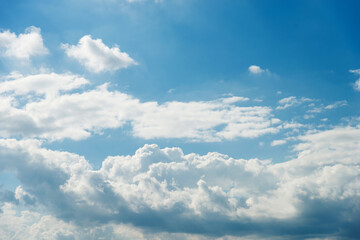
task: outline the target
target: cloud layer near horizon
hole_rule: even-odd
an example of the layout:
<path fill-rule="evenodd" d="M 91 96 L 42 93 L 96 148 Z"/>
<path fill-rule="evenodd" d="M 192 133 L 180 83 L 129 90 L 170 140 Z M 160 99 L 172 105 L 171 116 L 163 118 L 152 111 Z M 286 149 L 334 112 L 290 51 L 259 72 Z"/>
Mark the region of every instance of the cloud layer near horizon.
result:
<path fill-rule="evenodd" d="M 251 235 L 262 229 L 262 234 L 297 235 L 304 231 L 311 235 L 328 234 L 351 237 L 359 235 L 356 225 L 360 215 L 358 205 L 360 177 L 360 129 L 356 127 L 343 127 L 320 132 L 308 134 L 301 137 L 302 142 L 295 147 L 298 157 L 283 163 L 275 164 L 267 160 L 251 159 L 235 159 L 219 153 L 211 153 L 202 156 L 195 154 L 184 155 L 181 149 L 177 148 L 160 149 L 157 145 L 147 145 L 137 150 L 133 156 L 110 156 L 104 160 L 100 169 L 96 170 L 81 156 L 66 152 L 53 151 L 43 148 L 39 140 L 26 140 L 0 139 L 0 169 L 15 171 L 21 185 L 16 190 L 14 202 L 35 206 L 42 206 L 55 216 L 70 224 L 90 226 L 94 224 L 128 223 L 151 231 L 197 233 L 220 235 L 232 234 Z"/>

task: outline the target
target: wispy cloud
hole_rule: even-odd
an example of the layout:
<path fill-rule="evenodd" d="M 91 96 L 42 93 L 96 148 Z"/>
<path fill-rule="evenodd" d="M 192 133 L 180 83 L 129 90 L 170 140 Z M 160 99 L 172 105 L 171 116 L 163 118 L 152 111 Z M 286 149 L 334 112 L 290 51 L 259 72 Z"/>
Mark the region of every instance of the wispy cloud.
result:
<path fill-rule="evenodd" d="M 290 96 L 282 99 L 278 101 L 279 105 L 279 106 L 275 107 L 277 108 L 275 109 L 282 110 L 290 107 L 297 106 L 305 102 L 313 101 L 311 100 L 313 99 L 303 97 L 299 99 L 294 96 Z"/>
<path fill-rule="evenodd" d="M 353 85 L 354 89 L 358 91 L 360 91 L 360 77 L 359 77 Z M 359 76 L 360 76 L 360 70 L 360 69 L 355 69 L 357 70 L 349 70 L 349 72 L 353 73 Z"/>
<path fill-rule="evenodd" d="M 325 109 L 329 110 L 330 109 L 334 109 L 340 107 L 345 106 L 347 105 L 347 101 L 345 100 L 341 100 L 343 101 L 336 101 L 335 103 L 327 105 L 326 107 L 325 105 Z"/>
<path fill-rule="evenodd" d="M 330 110 L 345 106 L 347 105 L 347 101 L 345 100 L 340 100 L 342 101 L 337 101 L 331 104 L 327 105 L 322 104 L 318 105 L 316 105 L 313 103 L 309 104 L 310 109 L 306 111 L 309 113 L 316 114 L 321 113 L 327 110 Z"/>

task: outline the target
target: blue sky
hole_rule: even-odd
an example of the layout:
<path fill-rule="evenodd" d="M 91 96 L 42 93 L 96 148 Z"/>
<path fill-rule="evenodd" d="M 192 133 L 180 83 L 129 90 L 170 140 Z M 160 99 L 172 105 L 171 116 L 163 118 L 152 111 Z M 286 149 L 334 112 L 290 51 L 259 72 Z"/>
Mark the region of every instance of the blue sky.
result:
<path fill-rule="evenodd" d="M 357 239 L 360 235 L 356 227 L 359 223 L 360 145 L 360 64 L 359 1 L 273 1 L 137 0 L 89 0 L 35 1 L 0 1 L 0 238 L 7 239 L 296 239 Z"/>

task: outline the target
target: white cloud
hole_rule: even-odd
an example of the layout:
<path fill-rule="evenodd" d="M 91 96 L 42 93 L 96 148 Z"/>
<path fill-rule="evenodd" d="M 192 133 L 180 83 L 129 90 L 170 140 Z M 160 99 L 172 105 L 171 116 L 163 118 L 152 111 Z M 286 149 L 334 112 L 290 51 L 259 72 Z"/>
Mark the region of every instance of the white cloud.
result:
<path fill-rule="evenodd" d="M 27 28 L 23 34 L 19 34 L 18 36 L 14 33 L 12 33 L 8 30 L 0 33 L 0 53 L 7 57 L 11 57 L 19 59 L 23 59 L 28 60 L 30 57 L 35 56 L 48 54 L 48 49 L 44 46 L 42 37 L 40 32 L 40 28 L 32 26 Z"/>
<path fill-rule="evenodd" d="M 143 103 L 141 107 L 141 114 L 134 118 L 132 125 L 135 136 L 141 137 L 146 139 L 157 138 L 186 138 L 194 140 L 211 141 L 219 141 L 223 139 L 232 139 L 238 137 L 256 137 L 268 133 L 274 133 L 278 131 L 271 122 L 271 109 L 267 107 L 240 107 L 225 103 L 224 98 L 220 101 L 198 102 L 169 102 L 159 105 L 153 102 Z M 215 130 L 217 126 L 222 126 L 222 128 Z M 234 98 L 230 98 L 232 102 Z"/>
<path fill-rule="evenodd" d="M 223 102 L 226 104 L 229 104 L 239 102 L 249 101 L 249 98 L 236 96 L 230 96 L 232 97 L 223 98 Z"/>
<path fill-rule="evenodd" d="M 345 106 L 347 105 L 347 101 L 345 100 L 341 100 L 343 101 L 336 101 L 335 103 L 325 106 L 325 109 L 334 109 L 340 107 Z"/>
<path fill-rule="evenodd" d="M 80 226 L 95 224 L 99 227 L 114 223 L 129 223 L 138 227 L 163 232 L 181 232 L 204 233 L 218 235 L 249 235 L 256 234 L 260 228 L 263 234 L 271 234 L 290 237 L 294 234 L 302 239 L 310 233 L 305 230 L 305 235 L 297 231 L 299 224 L 305 229 L 311 228 L 312 234 L 338 235 L 345 238 L 358 236 L 351 231 L 358 223 L 360 214 L 357 204 L 360 194 L 359 186 L 360 182 L 360 129 L 356 127 L 339 127 L 331 130 L 306 134 L 299 139 L 303 142 L 294 147 L 298 155 L 295 159 L 282 163 L 274 163 L 265 160 L 251 159 L 235 159 L 219 153 L 209 153 L 203 156 L 192 153 L 185 155 L 180 148 L 167 148 L 161 149 L 155 145 L 147 145 L 137 150 L 133 156 L 110 156 L 104 160 L 100 169 L 94 170 L 84 158 L 75 154 L 49 150 L 41 147 L 41 142 L 33 140 L 0 139 L 0 170 L 15 170 L 21 185 L 22 192 L 34 197 L 35 204 L 63 221 L 68 221 Z M 342 226 L 341 231 L 332 226 Z M 202 229 L 210 224 L 212 228 Z M 55 232 L 61 229 L 54 226 Z M 9 222 L 4 219 L 3 224 Z M 153 228 L 155 221 L 157 228 Z"/>
<path fill-rule="evenodd" d="M 271 146 L 277 146 L 282 145 L 286 143 L 286 140 L 274 140 L 271 142 Z"/>
<path fill-rule="evenodd" d="M 298 129 L 306 126 L 300 123 L 294 122 L 288 123 L 290 122 L 286 122 L 281 126 L 285 129 L 291 129 L 289 128 L 294 129 Z"/>
<path fill-rule="evenodd" d="M 313 114 L 306 114 L 302 117 L 305 119 L 311 119 L 315 117 L 315 115 Z"/>
<path fill-rule="evenodd" d="M 71 90 L 76 89 L 84 85 L 89 84 L 89 81 L 81 77 L 71 74 L 44 73 L 45 74 L 39 74 L 33 75 L 23 76 L 19 74 L 13 74 L 6 78 L 9 81 L 0 82 L 0 93 L 13 92 L 14 95 L 26 95 L 30 93 L 34 93 L 38 95 L 43 95 L 52 96 L 57 94 L 61 91 L 67 91 Z"/>
<path fill-rule="evenodd" d="M 294 106 L 297 106 L 305 102 L 308 102 L 313 100 L 308 98 L 303 97 L 299 99 L 294 96 L 289 96 L 291 97 L 284 98 L 278 101 L 279 105 L 279 106 L 276 107 L 276 109 L 281 110 Z"/>
<path fill-rule="evenodd" d="M 118 46 L 110 48 L 103 43 L 101 39 L 92 39 L 90 35 L 86 35 L 80 39 L 78 45 L 62 44 L 62 48 L 65 49 L 67 55 L 79 61 L 80 64 L 86 67 L 87 70 L 97 73 L 107 71 L 115 71 L 122 68 L 126 68 L 132 65 L 138 64 L 125 52 L 121 52 Z"/>
<path fill-rule="evenodd" d="M 274 133 L 279 130 L 275 127 L 280 121 L 272 121 L 271 108 L 267 107 L 252 106 L 248 107 L 237 106 L 238 102 L 245 102 L 248 98 L 233 96 L 212 101 L 182 102 L 168 102 L 161 104 L 154 102 L 141 102 L 129 95 L 115 91 L 109 91 L 106 84 L 95 89 L 74 93 L 68 91 L 78 88 L 89 82 L 85 79 L 75 75 L 51 73 L 25 76 L 12 76 L 9 81 L 0 82 L 0 114 L 0 122 L 3 126 L 0 130 L 0 136 L 7 137 L 11 136 L 38 137 L 53 140 L 68 138 L 76 140 L 87 138 L 93 133 L 101 133 L 102 130 L 110 128 L 119 128 L 128 122 L 132 127 L 132 135 L 146 139 L 161 138 L 183 138 L 194 141 L 218 141 L 240 137 L 251 138 L 268 133 Z M 29 93 L 35 93 L 31 98 Z"/>
<path fill-rule="evenodd" d="M 260 73 L 264 72 L 264 70 L 260 68 L 261 67 L 255 65 L 251 65 L 248 69 L 250 73 L 256 74 L 260 74 Z"/>
<path fill-rule="evenodd" d="M 340 107 L 348 105 L 346 100 L 341 100 L 343 101 L 337 101 L 331 104 L 325 106 L 324 104 L 321 104 L 317 106 L 313 103 L 312 103 L 308 105 L 311 109 L 307 110 L 307 113 L 311 113 L 312 114 L 306 116 L 310 116 L 314 117 L 314 113 L 315 114 L 321 113 L 327 110 L 335 109 Z"/>
<path fill-rule="evenodd" d="M 248 71 L 252 74 L 255 74 L 256 75 L 264 73 L 264 72 L 269 74 L 271 72 L 267 69 L 263 69 L 259 66 L 255 65 L 252 65 L 248 67 Z"/>
<path fill-rule="evenodd" d="M 360 77 L 359 77 L 353 85 L 354 89 L 358 91 L 360 91 Z M 360 76 L 360 70 L 360 69 L 355 69 L 357 70 L 349 70 L 349 72 L 353 73 Z"/>

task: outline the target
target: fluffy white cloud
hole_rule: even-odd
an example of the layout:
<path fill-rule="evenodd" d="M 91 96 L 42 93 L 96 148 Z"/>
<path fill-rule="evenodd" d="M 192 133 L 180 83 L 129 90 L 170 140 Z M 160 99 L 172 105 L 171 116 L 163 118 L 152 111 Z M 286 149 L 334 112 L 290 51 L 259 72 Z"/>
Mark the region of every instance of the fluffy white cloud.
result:
<path fill-rule="evenodd" d="M 20 59 L 24 59 L 28 60 L 32 56 L 48 54 L 48 49 L 44 46 L 42 37 L 40 32 L 40 28 L 32 26 L 27 28 L 23 34 L 19 34 L 18 36 L 14 33 L 12 33 L 8 30 L 0 33 L 0 53 L 8 57 L 12 57 Z"/>
<path fill-rule="evenodd" d="M 44 208 L 52 215 L 63 221 L 72 223 L 78 226 L 88 226 L 115 223 L 129 223 L 135 226 L 153 231 L 202 233 L 217 235 L 254 235 L 261 229 L 262 234 L 308 237 L 326 235 L 337 235 L 342 238 L 357 238 L 359 234 L 356 230 L 359 220 L 360 213 L 358 208 L 360 176 L 360 127 L 341 127 L 330 130 L 307 134 L 300 138 L 303 142 L 294 147 L 298 154 L 295 159 L 282 163 L 273 163 L 267 160 L 249 159 L 235 159 L 219 153 L 209 153 L 205 155 L 190 154 L 186 155 L 178 148 L 167 148 L 161 149 L 155 145 L 146 145 L 138 150 L 133 156 L 112 156 L 104 160 L 100 169 L 94 170 L 84 158 L 75 154 L 44 149 L 38 140 L 24 140 L 4 139 L 0 140 L 0 169 L 15 171 L 21 184 L 21 193 L 16 194 L 16 199 L 21 200 L 22 196 L 30 196 L 34 199 L 32 205 Z M 340 230 L 333 226 L 343 226 Z"/>
<path fill-rule="evenodd" d="M 121 52 L 118 46 L 110 48 L 103 43 L 101 39 L 92 39 L 90 35 L 86 35 L 80 39 L 78 45 L 62 44 L 62 48 L 64 48 L 68 56 L 73 58 L 79 61 L 79 63 L 86 67 L 89 71 L 97 73 L 105 71 L 115 71 L 122 68 L 126 68 L 132 65 L 138 64 L 125 52 Z"/>
<path fill-rule="evenodd" d="M 256 74 L 260 74 L 260 73 L 264 72 L 264 70 L 260 68 L 261 67 L 255 65 L 251 65 L 248 69 L 250 73 Z"/>
<path fill-rule="evenodd" d="M 131 124 L 133 135 L 144 139 L 161 138 L 184 138 L 194 141 L 218 141 L 240 137 L 250 138 L 259 136 L 268 133 L 275 133 L 279 130 L 275 127 L 280 121 L 273 121 L 271 108 L 255 106 L 245 107 L 237 106 L 238 102 L 245 102 L 248 98 L 233 96 L 212 101 L 182 102 L 168 102 L 161 104 L 154 102 L 141 102 L 129 95 L 115 91 L 109 91 L 106 84 L 94 89 L 76 93 L 68 92 L 89 83 L 86 79 L 74 75 L 49 73 L 34 75 L 13 77 L 9 80 L 0 83 L 0 114 L 0 135 L 4 137 L 14 136 L 37 137 L 53 140 L 68 138 L 76 140 L 83 139 L 94 133 L 99 133 L 104 129 L 121 127 L 127 122 Z M 30 97 L 29 93 L 33 93 L 36 96 Z"/>
<path fill-rule="evenodd" d="M 267 69 L 263 69 L 259 66 L 255 65 L 252 65 L 248 67 L 248 71 L 252 74 L 255 74 L 256 75 L 264 73 L 264 72 L 269 73 L 271 72 Z"/>
<path fill-rule="evenodd" d="M 353 86 L 355 90 L 360 91 L 360 77 L 359 77 L 356 81 Z M 357 70 L 350 70 L 350 72 L 360 76 L 360 70 L 360 69 L 355 69 Z"/>

